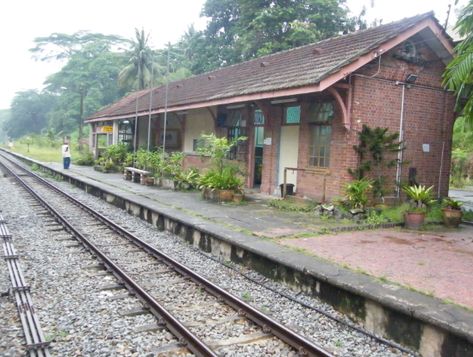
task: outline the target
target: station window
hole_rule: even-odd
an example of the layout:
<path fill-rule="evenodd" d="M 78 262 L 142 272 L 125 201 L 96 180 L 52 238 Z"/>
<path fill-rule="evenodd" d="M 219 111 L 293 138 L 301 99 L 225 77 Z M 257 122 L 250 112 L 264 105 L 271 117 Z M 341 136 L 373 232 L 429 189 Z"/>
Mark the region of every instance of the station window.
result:
<path fill-rule="evenodd" d="M 330 146 L 332 130 L 332 123 L 334 116 L 334 106 L 332 101 L 328 101 L 324 102 L 320 102 L 312 103 L 309 107 L 309 116 L 308 120 L 310 125 L 309 161 L 309 166 L 324 168 L 328 168 L 330 164 Z"/>
<path fill-rule="evenodd" d="M 284 120 L 284 124 L 299 124 L 300 122 L 300 118 L 301 110 L 299 105 L 295 106 L 289 106 L 285 107 Z"/>

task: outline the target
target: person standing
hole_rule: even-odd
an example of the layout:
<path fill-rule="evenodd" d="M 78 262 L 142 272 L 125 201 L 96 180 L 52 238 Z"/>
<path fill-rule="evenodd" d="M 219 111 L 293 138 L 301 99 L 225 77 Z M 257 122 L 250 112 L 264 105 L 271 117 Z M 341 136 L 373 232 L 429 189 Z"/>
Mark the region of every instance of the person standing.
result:
<path fill-rule="evenodd" d="M 70 149 L 68 141 L 65 140 L 62 146 L 62 150 L 63 164 L 64 169 L 69 169 L 71 158 Z"/>

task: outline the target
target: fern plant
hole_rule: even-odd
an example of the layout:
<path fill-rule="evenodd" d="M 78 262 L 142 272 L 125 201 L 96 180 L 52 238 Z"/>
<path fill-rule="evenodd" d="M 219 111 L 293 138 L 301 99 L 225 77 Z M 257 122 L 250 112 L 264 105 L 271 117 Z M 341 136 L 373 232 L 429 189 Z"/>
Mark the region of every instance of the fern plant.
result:
<path fill-rule="evenodd" d="M 364 209 L 368 201 L 368 195 L 369 191 L 373 188 L 373 180 L 364 178 L 358 180 L 354 180 L 345 186 L 345 195 L 348 202 L 351 208 Z"/>

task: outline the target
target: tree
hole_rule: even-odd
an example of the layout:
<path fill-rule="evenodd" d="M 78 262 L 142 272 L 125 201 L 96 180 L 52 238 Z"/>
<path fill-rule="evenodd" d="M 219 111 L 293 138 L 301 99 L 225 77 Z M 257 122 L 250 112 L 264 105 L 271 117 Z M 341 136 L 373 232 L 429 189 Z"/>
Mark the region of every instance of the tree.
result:
<path fill-rule="evenodd" d="M 181 45 L 187 49 L 194 73 L 200 73 L 223 66 L 303 45 L 366 26 L 362 19 L 363 13 L 358 17 L 348 17 L 348 10 L 345 5 L 345 0 L 207 0 L 201 15 L 210 18 L 206 29 L 200 33 L 191 27 L 181 40 Z"/>
<path fill-rule="evenodd" d="M 2 109 L 4 110 L 0 110 L 0 143 L 5 143 L 7 138 L 7 135 L 4 126 L 5 122 L 6 122 L 9 120 L 10 116 L 10 110 L 8 109 Z"/>
<path fill-rule="evenodd" d="M 111 52 L 109 44 L 101 41 L 86 44 L 81 50 L 73 53 L 64 67 L 58 72 L 50 76 L 45 83 L 47 91 L 59 97 L 58 105 L 50 115 L 51 125 L 57 131 L 69 131 L 78 125 L 79 129 L 79 138 L 83 138 L 83 118 L 96 111 L 101 107 L 114 101 L 123 96 L 124 92 L 119 89 L 117 83 L 118 74 L 125 62 L 124 57 L 120 54 Z"/>
<path fill-rule="evenodd" d="M 163 72 L 163 68 L 156 62 L 155 53 L 148 45 L 149 35 L 145 35 L 144 30 L 135 29 L 135 40 L 130 41 L 131 43 L 131 50 L 126 54 L 129 58 L 128 63 L 119 73 L 119 84 L 123 87 L 127 87 L 139 90 L 147 88 L 151 86 L 152 77 L 157 76 Z"/>
<path fill-rule="evenodd" d="M 45 61 L 54 60 L 67 60 L 74 54 L 81 51 L 86 46 L 90 44 L 100 42 L 118 46 L 126 44 L 128 41 L 116 35 L 105 35 L 98 33 L 90 33 L 86 31 L 79 31 L 71 35 L 62 33 L 52 33 L 51 35 L 44 37 L 37 37 L 34 41 L 36 46 L 30 49 L 30 51 L 37 60 Z"/>
<path fill-rule="evenodd" d="M 52 109 L 56 102 L 56 98 L 50 94 L 40 93 L 34 90 L 27 90 L 29 91 L 18 92 L 12 101 L 10 110 L 11 114 L 9 119 L 3 123 L 4 129 L 11 138 L 18 138 L 29 133 L 40 133 L 43 128 L 47 125 L 47 114 Z"/>
<path fill-rule="evenodd" d="M 118 67 L 123 67 L 123 59 L 120 55 L 111 52 L 111 48 L 127 43 L 127 41 L 117 36 L 80 31 L 71 35 L 60 33 L 54 33 L 46 37 L 39 37 L 35 39 L 36 46 L 30 50 L 38 60 L 63 60 L 67 61 L 61 71 L 50 76 L 46 82 L 48 92 L 60 97 L 57 107 L 50 114 L 52 126 L 61 130 L 72 130 L 72 125 L 74 121 L 79 125 L 79 144 L 83 136 L 83 120 L 86 115 L 119 98 L 123 93 L 117 91 L 116 79 L 118 75 Z"/>
<path fill-rule="evenodd" d="M 466 127 L 473 129 L 473 1 L 470 0 L 469 4 L 463 8 L 460 15 L 455 28 L 464 39 L 455 47 L 456 56 L 448 65 L 444 73 L 443 84 L 455 93 L 457 100 L 457 110 L 465 120 Z"/>

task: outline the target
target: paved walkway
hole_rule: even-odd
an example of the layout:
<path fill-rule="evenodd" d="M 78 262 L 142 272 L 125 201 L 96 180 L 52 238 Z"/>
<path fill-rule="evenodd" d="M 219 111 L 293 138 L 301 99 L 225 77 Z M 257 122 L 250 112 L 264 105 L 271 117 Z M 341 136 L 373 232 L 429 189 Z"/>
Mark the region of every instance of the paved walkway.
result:
<path fill-rule="evenodd" d="M 384 282 L 389 281 L 397 283 L 445 300 L 473 308 L 473 226 L 463 226 L 458 230 L 441 229 L 437 232 L 416 232 L 397 229 L 350 232 L 334 235 L 325 235 L 311 238 L 287 239 L 280 240 L 282 244 L 303 249 L 307 252 L 364 273 L 378 277 Z"/>

